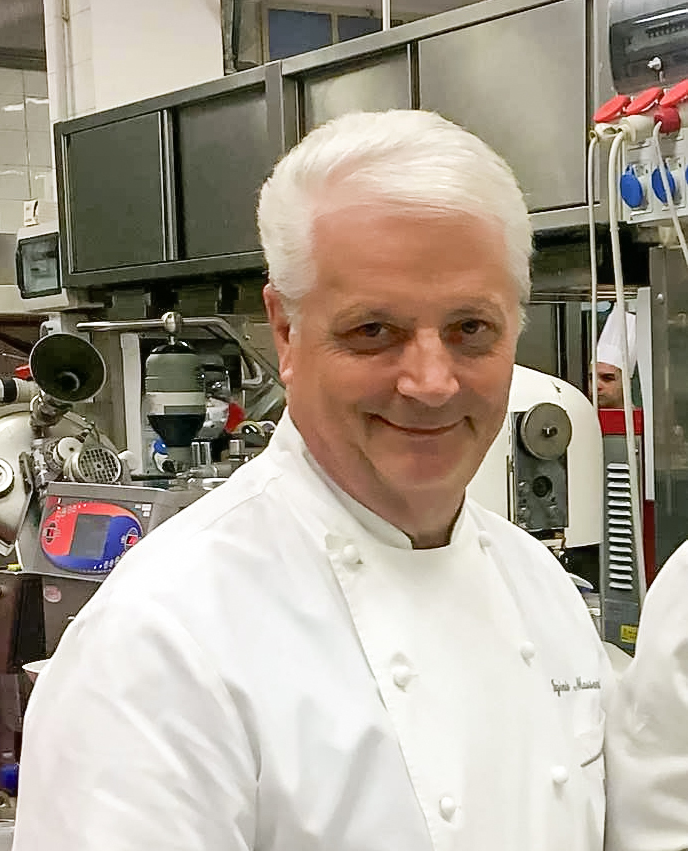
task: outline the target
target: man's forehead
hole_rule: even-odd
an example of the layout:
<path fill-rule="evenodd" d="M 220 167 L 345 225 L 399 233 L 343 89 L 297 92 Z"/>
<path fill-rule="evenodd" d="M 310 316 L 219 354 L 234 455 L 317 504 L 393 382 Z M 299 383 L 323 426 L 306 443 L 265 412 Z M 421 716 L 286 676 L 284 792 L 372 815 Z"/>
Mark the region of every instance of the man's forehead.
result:
<path fill-rule="evenodd" d="M 614 366 L 605 364 L 602 365 L 598 364 L 597 371 L 598 376 L 607 380 L 613 380 L 617 378 L 620 374 L 620 370 Z"/>
<path fill-rule="evenodd" d="M 400 225 L 411 222 L 432 224 L 443 229 L 460 231 L 477 227 L 502 234 L 504 229 L 502 222 L 476 210 L 452 208 L 442 204 L 439 199 L 435 202 L 430 198 L 415 200 L 385 196 L 370 191 L 363 187 L 336 187 L 332 193 L 319 195 L 314 201 L 313 222 L 316 231 L 350 222 L 358 224 L 373 220 L 398 221 Z"/>

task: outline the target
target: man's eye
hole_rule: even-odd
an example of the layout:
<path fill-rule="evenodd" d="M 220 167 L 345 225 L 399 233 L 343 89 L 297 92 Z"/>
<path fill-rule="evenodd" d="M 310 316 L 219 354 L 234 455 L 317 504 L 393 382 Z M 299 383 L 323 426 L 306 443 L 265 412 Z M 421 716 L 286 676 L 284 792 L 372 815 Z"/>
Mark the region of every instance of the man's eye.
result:
<path fill-rule="evenodd" d="M 447 329 L 444 338 L 447 343 L 458 347 L 467 353 L 480 354 L 488 352 L 500 337 L 500 328 L 487 320 L 476 318 L 458 320 Z"/>
<path fill-rule="evenodd" d="M 373 339 L 378 337 L 382 334 L 384 327 L 380 322 L 371 322 L 360 326 L 353 332 L 369 339 Z"/>
<path fill-rule="evenodd" d="M 353 351 L 364 354 L 380 352 L 396 345 L 403 337 L 403 333 L 398 329 L 377 321 L 370 321 L 356 326 L 340 335 L 342 342 Z"/>
<path fill-rule="evenodd" d="M 463 334 L 471 336 L 476 334 L 483 330 L 487 327 L 486 323 L 481 320 L 473 319 L 471 320 L 467 320 L 460 323 L 460 329 Z"/>
<path fill-rule="evenodd" d="M 476 319 L 467 319 L 459 321 L 449 327 L 448 331 L 451 338 L 460 340 L 464 340 L 478 336 L 482 338 L 488 336 L 487 332 L 494 329 L 485 320 L 474 318 Z"/>

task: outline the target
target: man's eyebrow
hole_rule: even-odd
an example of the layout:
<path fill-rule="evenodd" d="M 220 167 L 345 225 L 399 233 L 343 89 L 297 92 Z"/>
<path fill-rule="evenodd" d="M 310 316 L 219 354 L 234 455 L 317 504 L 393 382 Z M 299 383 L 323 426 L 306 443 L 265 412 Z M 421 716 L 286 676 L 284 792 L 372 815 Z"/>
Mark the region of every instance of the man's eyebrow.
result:
<path fill-rule="evenodd" d="M 343 309 L 335 314 L 333 318 L 335 323 L 345 325 L 345 324 L 361 322 L 386 322 L 395 321 L 392 309 L 367 307 L 364 305 L 356 305 L 351 307 Z M 400 320 L 396 319 L 397 323 Z"/>
<path fill-rule="evenodd" d="M 498 302 L 485 298 L 477 298 L 464 301 L 461 306 L 451 311 L 447 314 L 447 318 L 457 317 L 460 318 L 477 313 L 486 313 L 493 314 L 497 312 L 501 314 L 503 310 Z"/>
<path fill-rule="evenodd" d="M 333 318 L 336 323 L 346 324 L 350 322 L 376 322 L 405 323 L 407 319 L 412 322 L 414 317 L 406 317 L 400 316 L 394 307 L 369 307 L 364 304 L 344 308 L 335 314 Z M 449 323 L 472 316 L 478 313 L 493 315 L 497 313 L 502 314 L 502 309 L 496 301 L 482 297 L 463 300 L 461 305 L 449 311 L 445 316 L 445 321 Z"/>

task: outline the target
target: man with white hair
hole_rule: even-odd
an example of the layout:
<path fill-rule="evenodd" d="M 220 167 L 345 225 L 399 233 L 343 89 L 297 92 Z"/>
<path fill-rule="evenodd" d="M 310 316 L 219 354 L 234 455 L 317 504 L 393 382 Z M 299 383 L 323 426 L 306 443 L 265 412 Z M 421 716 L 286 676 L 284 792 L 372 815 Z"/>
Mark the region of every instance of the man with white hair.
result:
<path fill-rule="evenodd" d="M 465 490 L 504 421 L 517 339 L 529 290 L 530 225 L 525 204 L 510 169 L 485 143 L 437 115 L 416 110 L 345 115 L 313 131 L 276 166 L 260 197 L 259 224 L 269 271 L 265 302 L 274 333 L 289 406 L 266 450 L 219 488 L 146 537 L 123 561 L 67 631 L 53 660 L 39 678 L 26 719 L 15 851 L 138 851 L 143 848 L 191 851 L 562 851 L 601 851 L 604 817 L 603 706 L 609 682 L 606 658 L 583 602 L 555 558 L 532 537 L 466 498 Z"/>

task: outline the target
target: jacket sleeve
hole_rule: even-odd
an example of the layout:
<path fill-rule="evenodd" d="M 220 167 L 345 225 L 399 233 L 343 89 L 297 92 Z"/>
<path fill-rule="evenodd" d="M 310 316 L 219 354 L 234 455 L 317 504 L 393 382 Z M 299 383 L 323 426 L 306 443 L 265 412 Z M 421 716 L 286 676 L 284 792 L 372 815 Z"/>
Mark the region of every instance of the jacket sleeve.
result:
<path fill-rule="evenodd" d="M 111 597 L 84 610 L 67 631 L 53 659 L 39 677 L 30 700 L 25 721 L 14 851 L 33 851 L 43 848 L 55 851 L 137 851 L 156 848 L 171 851 L 241 851 L 253 848 L 257 756 L 237 707 L 241 701 L 210 666 L 201 648 L 159 604 L 146 599 L 119 603 Z"/>
<path fill-rule="evenodd" d="M 622 677 L 607 718 L 607 851 L 682 851 L 688 847 L 688 544 L 683 544 L 669 560 L 650 589 L 641 616 L 635 658 Z"/>

